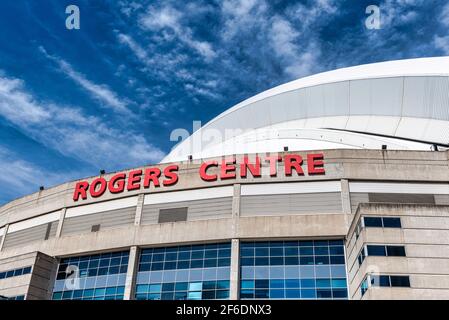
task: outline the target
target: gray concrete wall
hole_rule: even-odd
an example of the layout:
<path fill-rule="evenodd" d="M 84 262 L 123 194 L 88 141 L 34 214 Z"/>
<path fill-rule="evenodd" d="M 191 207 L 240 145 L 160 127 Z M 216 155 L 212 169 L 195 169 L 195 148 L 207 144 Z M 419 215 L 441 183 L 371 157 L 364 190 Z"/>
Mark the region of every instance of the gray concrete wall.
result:
<path fill-rule="evenodd" d="M 180 163 L 180 182 L 175 186 L 129 192 L 117 195 L 106 194 L 100 199 L 90 199 L 76 203 L 71 200 L 75 182 L 71 182 L 24 197 L 0 207 L 0 227 L 6 225 L 59 210 L 63 213 L 60 220 L 55 223 L 56 235 L 46 240 L 39 239 L 16 246 L 0 246 L 0 263 L 21 263 L 37 252 L 49 257 L 42 266 L 41 280 L 25 276 L 21 279 L 0 281 L 0 294 L 12 296 L 24 291 L 30 283 L 38 283 L 32 297 L 42 297 L 49 296 L 45 284 L 52 276 L 52 257 L 59 257 L 150 246 L 164 246 L 193 243 L 254 239 L 300 239 L 347 238 L 347 261 L 351 298 L 358 299 L 359 286 L 367 271 L 366 266 L 356 267 L 356 257 L 365 243 L 406 244 L 407 258 L 387 258 L 369 257 L 364 264 L 376 265 L 383 272 L 411 274 L 412 289 L 401 289 L 399 296 L 422 297 L 430 295 L 432 290 L 436 290 L 434 297 L 443 297 L 447 286 L 449 271 L 449 207 L 442 205 L 375 204 L 365 205 L 369 198 L 356 202 L 350 191 L 350 183 L 356 181 L 379 181 L 434 183 L 448 184 L 449 179 L 449 152 L 382 151 L 370 150 L 328 150 L 324 153 L 326 160 L 326 176 L 304 176 L 284 177 L 282 165 L 279 165 L 280 175 L 274 178 L 267 177 L 230 180 L 207 183 L 200 179 L 198 173 L 199 163 Z M 234 184 L 233 200 L 219 216 L 210 219 L 160 224 L 144 224 L 142 219 L 145 212 L 142 196 L 147 193 L 186 190 Z M 300 201 L 292 201 L 287 211 L 280 214 L 271 208 L 261 214 L 245 216 L 245 205 L 240 194 L 242 185 L 256 183 L 324 181 L 341 181 L 342 193 L 336 198 L 338 205 L 331 210 L 304 210 Z M 87 227 L 75 233 L 63 232 L 70 226 L 65 215 L 66 208 L 126 197 L 139 195 L 137 206 L 132 208 L 129 219 L 123 224 L 116 225 L 112 228 L 93 232 Z M 354 236 L 354 229 L 359 216 L 364 215 L 401 215 L 403 224 L 403 230 L 364 230 L 357 241 Z M 233 264 L 232 298 L 236 298 L 238 287 L 238 265 Z M 444 204 L 447 199 L 445 195 L 437 195 L 438 204 Z M 377 292 L 365 294 L 364 299 L 379 297 Z M 383 290 L 387 296 L 399 290 Z M 131 286 L 127 295 L 132 296 Z"/>
<path fill-rule="evenodd" d="M 351 180 L 379 180 L 402 181 L 435 181 L 445 182 L 449 181 L 448 159 L 449 152 L 392 151 L 370 150 L 328 150 L 315 152 L 323 152 L 325 156 L 326 175 L 320 176 L 298 176 L 286 177 L 283 173 L 283 163 L 279 164 L 279 170 L 280 174 L 276 177 L 267 177 L 229 180 L 212 182 L 203 182 L 198 173 L 200 163 L 192 162 L 185 162 L 179 163 L 180 169 L 179 173 L 180 179 L 176 186 L 144 189 L 118 194 L 111 194 L 107 192 L 99 199 L 88 198 L 84 201 L 73 202 L 72 196 L 77 181 L 70 182 L 26 196 L 6 204 L 0 207 L 0 226 L 66 208 L 132 196 L 144 193 L 165 192 L 227 185 L 251 183 L 261 183 L 334 180 L 346 179 Z M 284 154 L 297 154 L 306 155 L 306 152 L 292 152 Z M 103 176 L 108 180 L 115 174 L 111 173 Z M 85 179 L 90 182 L 97 177 Z M 123 170 L 127 172 L 132 170 Z"/>
<path fill-rule="evenodd" d="M 350 289 L 350 294 L 353 299 L 361 299 L 360 285 L 367 274 L 403 275 L 410 276 L 410 288 L 370 288 L 362 299 L 423 299 L 449 299 L 449 206 L 416 205 L 408 204 L 361 204 L 348 234 L 347 249 L 347 260 Z M 357 257 L 363 246 L 368 244 L 405 245 L 406 257 L 386 257 L 368 256 L 360 267 L 357 261 Z M 402 229 L 374 228 L 364 228 L 356 241 L 354 229 L 357 222 L 361 216 L 390 216 L 401 217 Z"/>
<path fill-rule="evenodd" d="M 27 300 L 42 300 L 49 299 L 51 296 L 57 264 L 55 259 L 38 252 L 26 253 L 28 254 L 18 255 L 13 257 L 0 260 L 0 271 L 5 271 L 28 267 L 32 267 L 32 270 L 30 274 L 4 279 L 0 280 L 0 295 L 8 297 L 13 297 L 23 295 L 25 296 Z"/>

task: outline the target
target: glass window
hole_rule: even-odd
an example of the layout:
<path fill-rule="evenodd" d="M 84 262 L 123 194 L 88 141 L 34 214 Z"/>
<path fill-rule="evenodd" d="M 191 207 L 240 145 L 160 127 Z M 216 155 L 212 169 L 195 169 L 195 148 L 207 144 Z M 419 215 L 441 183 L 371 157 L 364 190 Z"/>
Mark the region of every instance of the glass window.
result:
<path fill-rule="evenodd" d="M 380 229 L 383 225 L 382 222 L 382 218 L 378 217 L 364 217 L 364 223 L 365 227 L 380 227 Z"/>
<path fill-rule="evenodd" d="M 315 286 L 315 279 L 302 279 L 300 280 L 301 284 L 301 288 L 314 288 Z"/>
<path fill-rule="evenodd" d="M 363 217 L 365 227 L 392 228 L 401 228 L 401 219 L 398 217 L 377 217 L 365 216 L 367 217 Z"/>
<path fill-rule="evenodd" d="M 285 289 L 286 295 L 286 299 L 299 299 L 301 298 L 301 294 L 299 289 L 287 289 L 286 291 Z"/>
<path fill-rule="evenodd" d="M 363 263 L 364 259 L 366 258 L 364 249 L 363 247 L 358 257 L 359 268 Z"/>
<path fill-rule="evenodd" d="M 386 250 L 385 246 L 381 245 L 368 245 L 367 248 L 368 256 L 386 256 Z"/>
<path fill-rule="evenodd" d="M 316 290 L 306 289 L 302 289 L 301 292 L 301 299 L 315 299 L 317 298 L 316 294 Z"/>
<path fill-rule="evenodd" d="M 23 275 L 31 273 L 32 267 L 25 267 L 23 270 Z"/>
<path fill-rule="evenodd" d="M 375 245 L 368 245 L 367 248 L 368 256 L 406 256 L 405 250 L 405 246 L 395 246 Z M 363 250 L 362 253 L 363 255 Z M 360 255 L 359 258 L 360 260 Z"/>
<path fill-rule="evenodd" d="M 387 246 L 386 248 L 388 257 L 389 256 L 396 256 L 405 257 L 406 255 L 405 251 L 405 247 L 403 246 Z"/>
<path fill-rule="evenodd" d="M 25 295 L 21 295 L 17 296 L 7 297 L 7 300 L 14 300 L 16 301 L 21 300 L 25 300 Z"/>
<path fill-rule="evenodd" d="M 409 276 L 390 276 L 390 282 L 392 287 L 410 287 L 410 281 Z"/>
<path fill-rule="evenodd" d="M 346 288 L 347 286 L 346 279 L 333 279 L 332 282 L 332 288 Z"/>
<path fill-rule="evenodd" d="M 261 242 L 242 242 L 240 254 L 241 264 L 241 275 L 240 298 L 245 299 L 347 299 L 347 285 L 343 241 L 339 240 L 333 241 L 322 240 L 318 241 L 283 241 Z M 253 269 L 252 261 L 244 259 L 251 259 L 255 256 Z"/>
<path fill-rule="evenodd" d="M 329 251 L 331 255 L 344 255 L 344 250 L 343 246 L 331 246 L 330 248 L 329 246 Z"/>
<path fill-rule="evenodd" d="M 32 267 L 27 267 L 23 268 L 20 268 L 12 270 L 4 271 L 5 272 L 0 272 L 0 279 L 2 279 L 20 276 L 25 275 L 31 273 Z"/>
<path fill-rule="evenodd" d="M 274 290 L 270 290 L 270 299 L 284 299 L 285 297 L 285 290 L 281 289 L 272 289 Z"/>
<path fill-rule="evenodd" d="M 345 258 L 342 254 L 341 256 L 330 256 L 330 264 L 333 265 L 340 265 L 345 263 Z"/>
<path fill-rule="evenodd" d="M 372 286 L 385 287 L 410 287 L 410 280 L 409 276 L 399 276 L 379 275 L 371 275 L 371 284 Z"/>
<path fill-rule="evenodd" d="M 300 257 L 300 264 L 303 265 L 314 265 L 314 261 L 315 261 L 313 256 L 308 256 L 304 257 Z"/>
<path fill-rule="evenodd" d="M 329 279 L 318 279 L 317 278 L 316 283 L 317 288 L 330 288 L 331 286 L 331 280 Z"/>
<path fill-rule="evenodd" d="M 371 284 L 372 286 L 383 287 L 390 287 L 390 280 L 389 276 L 380 275 L 372 275 L 371 278 Z"/>
<path fill-rule="evenodd" d="M 200 300 L 227 299 L 229 295 L 229 286 L 231 246 L 229 242 L 221 244 L 213 244 L 171 247 L 153 249 L 151 248 L 142 250 L 139 260 L 139 270 L 136 283 L 136 299 L 143 300 L 151 299 L 166 300 Z M 246 251 L 246 256 L 251 257 L 247 264 L 254 266 L 254 249 Z M 254 289 L 254 283 L 242 283 L 240 287 Z M 150 277 L 144 276 L 148 269 L 152 271 Z M 152 260 L 147 259 L 151 254 Z"/>
<path fill-rule="evenodd" d="M 331 299 L 332 297 L 332 290 L 317 290 L 317 298 L 320 299 Z"/>
<path fill-rule="evenodd" d="M 123 296 L 129 257 L 129 251 L 123 251 L 121 252 L 107 253 L 99 255 L 94 255 L 61 259 L 58 267 L 57 280 L 55 281 L 53 299 L 58 300 L 84 300 L 88 299 L 103 300 L 122 300 Z M 141 287 L 138 291 L 142 291 Z"/>
<path fill-rule="evenodd" d="M 315 247 L 315 255 L 329 255 L 329 247 Z"/>
<path fill-rule="evenodd" d="M 268 299 L 269 297 L 269 290 L 267 289 L 258 289 L 260 290 L 255 290 L 255 298 L 258 299 Z"/>
<path fill-rule="evenodd" d="M 19 276 L 23 274 L 23 269 L 18 269 L 14 270 L 14 276 Z"/>
<path fill-rule="evenodd" d="M 361 295 L 363 296 L 365 294 L 369 287 L 368 282 L 368 278 L 366 278 L 362 281 L 361 288 Z"/>
<path fill-rule="evenodd" d="M 386 228 L 401 228 L 401 220 L 400 218 L 384 217 L 383 220 L 383 226 Z"/>

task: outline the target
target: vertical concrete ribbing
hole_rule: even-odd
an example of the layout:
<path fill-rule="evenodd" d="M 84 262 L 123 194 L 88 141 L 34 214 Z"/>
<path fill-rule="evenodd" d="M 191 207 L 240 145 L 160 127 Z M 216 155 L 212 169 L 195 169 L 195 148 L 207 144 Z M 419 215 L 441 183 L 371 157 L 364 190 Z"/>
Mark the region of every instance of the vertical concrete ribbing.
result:
<path fill-rule="evenodd" d="M 144 194 L 140 194 L 138 197 L 136 210 L 135 217 L 135 223 L 134 221 L 135 226 L 139 226 L 141 224 L 142 214 L 144 202 L 145 195 Z"/>
<path fill-rule="evenodd" d="M 232 204 L 232 208 L 233 228 L 233 233 L 234 237 L 238 237 L 238 222 L 240 214 L 240 210 L 241 190 L 241 185 L 239 184 L 235 184 L 234 186 L 234 190 Z"/>
<path fill-rule="evenodd" d="M 130 252 L 127 272 L 125 285 L 124 300 L 132 300 L 134 299 L 134 295 L 135 281 L 137 274 L 137 270 L 139 254 L 138 246 L 134 246 L 130 248 Z"/>
<path fill-rule="evenodd" d="M 65 218 L 66 212 L 66 208 L 63 208 L 61 211 L 60 218 L 59 220 L 57 229 L 56 234 L 56 238 L 60 238 L 62 233 L 62 230 Z"/>
<path fill-rule="evenodd" d="M 342 179 L 341 182 L 341 194 L 342 206 L 342 210 L 345 215 L 346 223 L 348 227 L 349 227 L 352 221 L 351 216 L 352 218 L 352 210 L 351 205 L 350 192 L 349 181 L 346 179 Z"/>
<path fill-rule="evenodd" d="M 239 251 L 240 243 L 239 239 L 232 239 L 231 250 L 231 260 L 230 283 L 230 300 L 238 300 L 239 296 L 239 285 L 240 279 L 239 281 L 240 276 L 239 267 L 240 267 L 239 258 Z"/>
<path fill-rule="evenodd" d="M 241 184 L 235 184 L 232 205 L 232 214 L 233 222 L 232 226 L 234 239 L 232 239 L 231 246 L 231 259 L 230 282 L 230 300 L 238 300 L 239 296 L 240 269 L 239 251 L 240 247 L 240 242 L 238 238 L 239 228 L 240 209 L 241 191 Z"/>
<path fill-rule="evenodd" d="M 9 227 L 9 224 L 5 225 L 4 229 L 4 233 L 1 239 L 0 244 L 0 251 L 2 251 L 5 241 L 8 231 Z"/>

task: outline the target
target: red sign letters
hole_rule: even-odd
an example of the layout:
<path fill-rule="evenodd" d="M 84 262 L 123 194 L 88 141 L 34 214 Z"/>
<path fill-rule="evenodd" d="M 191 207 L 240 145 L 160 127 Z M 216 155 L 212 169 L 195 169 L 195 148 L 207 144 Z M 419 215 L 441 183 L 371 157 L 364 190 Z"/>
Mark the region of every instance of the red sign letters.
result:
<path fill-rule="evenodd" d="M 308 154 L 306 160 L 308 165 L 304 169 L 304 159 L 302 156 L 289 154 L 284 156 L 267 156 L 263 157 L 257 156 L 251 160 L 248 156 L 244 156 L 240 164 L 238 164 L 235 158 L 225 159 L 218 161 L 209 161 L 202 163 L 199 169 L 199 175 L 202 180 L 206 182 L 211 182 L 219 180 L 224 180 L 237 179 L 238 175 L 242 180 L 246 178 L 250 175 L 255 178 L 262 178 L 262 164 L 265 164 L 269 171 L 269 177 L 276 177 L 278 174 L 278 168 L 277 164 L 283 162 L 284 173 L 286 177 L 290 177 L 294 175 L 303 176 L 307 173 L 309 175 L 325 175 L 324 154 Z M 148 189 L 152 185 L 155 187 L 163 186 L 168 187 L 176 184 L 179 180 L 179 165 L 170 165 L 162 169 L 158 167 L 149 168 L 144 170 L 137 170 L 126 173 L 118 173 L 111 177 L 109 181 L 102 177 L 97 178 L 90 182 L 86 181 L 81 181 L 76 184 L 73 196 L 74 201 L 81 199 L 86 200 L 89 193 L 92 198 L 98 198 L 104 195 L 107 190 L 112 194 L 116 194 L 128 191 L 140 190 L 141 188 Z"/>

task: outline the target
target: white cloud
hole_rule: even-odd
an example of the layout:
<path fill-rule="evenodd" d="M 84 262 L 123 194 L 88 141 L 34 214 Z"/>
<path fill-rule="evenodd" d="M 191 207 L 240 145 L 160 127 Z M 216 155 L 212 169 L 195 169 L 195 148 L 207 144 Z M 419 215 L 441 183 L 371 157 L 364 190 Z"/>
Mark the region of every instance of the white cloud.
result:
<path fill-rule="evenodd" d="M 190 93 L 193 93 L 193 95 L 197 95 L 207 97 L 213 99 L 218 99 L 222 96 L 220 94 L 216 93 L 214 93 L 214 91 L 207 89 L 203 87 L 197 86 L 196 85 L 191 83 L 187 83 L 184 87 L 185 87 L 186 91 Z"/>
<path fill-rule="evenodd" d="M 226 0 L 222 2 L 221 9 L 224 21 L 224 29 L 222 35 L 222 39 L 227 46 L 239 46 L 242 40 L 254 35 L 254 41 L 247 44 L 249 54 L 251 55 L 258 51 L 276 59 L 286 75 L 290 78 L 296 78 L 308 75 L 318 67 L 318 59 L 321 53 L 319 42 L 313 39 L 316 35 L 310 26 L 314 23 L 320 22 L 323 18 L 338 13 L 333 0 L 317 0 L 312 7 L 301 4 L 295 4 L 286 8 L 284 12 L 273 14 L 266 1 L 246 0 Z M 266 53 L 267 48 L 273 50 Z"/>
<path fill-rule="evenodd" d="M 295 56 L 296 47 L 293 42 L 300 35 L 292 26 L 289 21 L 286 20 L 276 15 L 273 19 L 271 31 L 271 36 L 273 43 L 275 49 L 278 55 L 287 56 Z"/>
<path fill-rule="evenodd" d="M 168 82 L 173 83 L 175 79 L 179 79 L 184 83 L 184 87 L 189 94 L 201 96 L 213 99 L 217 99 L 222 96 L 215 92 L 219 82 L 217 79 L 207 79 L 207 75 L 202 74 L 200 77 L 195 70 L 188 70 L 181 67 L 188 58 L 184 55 L 179 55 L 174 52 L 170 52 L 165 54 L 161 54 L 157 52 L 151 58 L 149 52 L 153 52 L 151 47 L 146 49 L 130 36 L 119 32 L 117 35 L 119 42 L 129 48 L 135 56 L 145 67 L 143 71 L 155 74 L 160 78 Z M 154 97 L 160 94 L 160 88 L 140 88 L 139 91 L 143 90 L 151 92 Z M 163 22 L 159 21 L 158 25 L 164 25 L 170 18 L 163 18 Z"/>
<path fill-rule="evenodd" d="M 156 6 L 150 6 L 145 14 L 141 15 L 139 22 L 143 30 L 150 30 L 156 32 L 163 30 L 169 30 L 174 33 L 175 37 L 192 49 L 196 51 L 208 61 L 214 59 L 217 55 L 211 44 L 205 41 L 201 41 L 194 38 L 192 29 L 190 28 L 182 22 L 183 18 L 183 13 L 168 5 L 166 5 L 161 8 L 157 8 Z"/>
<path fill-rule="evenodd" d="M 93 98 L 107 106 L 112 107 L 116 111 L 122 113 L 129 113 L 129 109 L 127 109 L 127 103 L 123 100 L 119 98 L 116 93 L 111 90 L 108 86 L 96 84 L 89 80 L 82 74 L 73 69 L 71 65 L 62 59 L 51 55 L 46 52 L 45 48 L 39 46 L 39 50 L 49 59 L 56 63 L 61 71 L 89 93 Z"/>
<path fill-rule="evenodd" d="M 118 6 L 120 7 L 120 11 L 124 14 L 129 17 L 133 13 L 138 10 L 142 8 L 142 4 L 139 3 L 134 1 L 128 2 L 130 1 L 124 1 L 120 0 L 119 2 L 118 0 Z"/>
<path fill-rule="evenodd" d="M 0 75 L 0 113 L 6 118 L 15 123 L 21 122 L 23 125 L 38 124 L 46 121 L 51 118 L 51 114 L 44 108 L 34 104 L 29 95 L 16 89 L 22 86 L 24 84 L 18 79 L 11 79 L 3 78 L 3 75 Z"/>
<path fill-rule="evenodd" d="M 17 128 L 37 141 L 52 149 L 56 150 L 62 154 L 91 164 L 98 167 L 123 167 L 141 165 L 147 163 L 160 161 L 164 154 L 161 150 L 149 143 L 143 136 L 116 125 L 106 123 L 100 118 L 85 115 L 79 109 L 38 101 L 24 88 L 23 82 L 17 79 L 11 79 L 0 75 L 0 115 L 10 122 Z"/>
<path fill-rule="evenodd" d="M 449 36 L 445 36 L 439 37 L 441 36 L 435 36 L 434 39 L 433 43 L 436 48 L 441 50 L 447 55 L 449 55 Z"/>
<path fill-rule="evenodd" d="M 425 2 L 424 0 L 386 0 L 380 4 L 381 16 L 381 27 L 382 29 L 390 27 L 399 26 L 409 23 L 415 19 L 419 16 L 416 10 L 418 6 L 422 6 Z"/>
<path fill-rule="evenodd" d="M 441 14 L 439 18 L 439 21 L 447 27 L 449 27 L 449 3 L 447 3 L 443 8 L 441 12 Z"/>
<path fill-rule="evenodd" d="M 267 15 L 268 7 L 265 0 L 224 0 L 221 4 L 222 15 L 225 21 L 222 33 L 222 36 L 225 41 L 228 41 L 239 35 L 241 31 L 254 28 L 259 29 L 265 24 L 270 22 L 267 21 Z"/>
<path fill-rule="evenodd" d="M 288 11 L 287 15 L 296 20 L 295 26 L 300 30 L 310 32 L 309 28 L 312 24 L 321 22 L 326 21 L 332 17 L 333 15 L 338 14 L 338 8 L 335 0 L 319 0 L 315 2 L 310 7 L 302 4 L 293 5 Z"/>
<path fill-rule="evenodd" d="M 16 195 L 20 195 L 37 191 L 37 187 L 42 185 L 48 187 L 50 187 L 78 176 L 81 173 L 67 172 L 61 174 L 45 170 L 27 161 L 25 161 L 19 158 L 12 152 L 4 147 L 0 146 L 0 170 L 3 174 L 0 177 L 0 184 L 8 186 L 8 191 Z"/>
<path fill-rule="evenodd" d="M 159 77 L 167 81 L 173 81 L 173 73 L 178 69 L 180 64 L 184 62 L 189 58 L 185 55 L 170 52 L 165 54 L 160 53 L 152 47 L 144 47 L 129 35 L 121 33 L 117 33 L 117 37 L 119 42 L 127 47 L 145 67 L 141 71 L 155 73 Z"/>
<path fill-rule="evenodd" d="M 149 58 L 147 54 L 145 49 L 141 46 L 132 38 L 128 35 L 120 33 L 117 36 L 120 43 L 128 46 L 138 59 L 142 61 L 143 63 L 148 65 L 154 63 L 154 60 Z"/>

